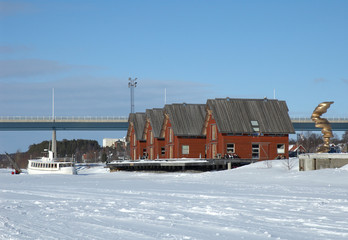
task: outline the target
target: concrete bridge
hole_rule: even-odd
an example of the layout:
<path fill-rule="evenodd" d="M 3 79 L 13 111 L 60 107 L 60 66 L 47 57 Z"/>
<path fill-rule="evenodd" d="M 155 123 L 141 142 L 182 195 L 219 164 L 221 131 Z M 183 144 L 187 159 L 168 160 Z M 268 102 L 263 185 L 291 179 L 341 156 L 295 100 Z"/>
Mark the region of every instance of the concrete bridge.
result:
<path fill-rule="evenodd" d="M 128 117 L 86 117 L 55 117 L 54 119 L 51 117 L 0 117 L 0 131 L 27 131 L 44 130 L 70 130 L 77 131 L 75 130 L 92 131 L 126 131 L 128 128 Z M 295 131 L 321 131 L 321 128 L 316 128 L 314 122 L 309 118 L 291 118 Z M 348 118 L 327 118 L 330 122 L 333 131 L 348 131 Z"/>
<path fill-rule="evenodd" d="M 108 130 L 109 131 L 122 131 L 128 129 L 128 117 L 95 117 L 88 116 L 84 117 L 55 117 L 54 119 L 51 117 L 0 117 L 0 131 L 22 131 L 29 130 L 27 131 L 44 130 L 70 130 L 77 131 L 75 130 L 91 131 L 95 130 L 100 131 Z"/>
<path fill-rule="evenodd" d="M 317 128 L 315 127 L 315 123 L 310 119 L 312 118 L 291 118 L 295 131 L 321 131 L 321 128 Z M 346 118 L 326 118 L 330 123 L 333 131 L 348 131 L 348 117 Z"/>

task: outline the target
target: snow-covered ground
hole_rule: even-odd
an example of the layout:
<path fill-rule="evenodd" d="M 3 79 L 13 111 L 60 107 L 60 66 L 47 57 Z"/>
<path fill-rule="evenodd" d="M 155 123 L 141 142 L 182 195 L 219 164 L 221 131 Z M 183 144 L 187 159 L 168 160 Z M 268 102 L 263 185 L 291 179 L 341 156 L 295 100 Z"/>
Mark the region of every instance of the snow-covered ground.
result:
<path fill-rule="evenodd" d="M 148 239 L 348 239 L 348 167 L 302 172 L 295 170 L 288 171 L 283 165 L 282 160 L 268 162 L 273 166 L 268 169 L 265 163 L 258 163 L 232 170 L 215 172 L 195 173 L 110 172 L 101 167 L 81 169 L 77 176 L 17 175 L 11 175 L 9 169 L 0 169 L 0 239 Z"/>

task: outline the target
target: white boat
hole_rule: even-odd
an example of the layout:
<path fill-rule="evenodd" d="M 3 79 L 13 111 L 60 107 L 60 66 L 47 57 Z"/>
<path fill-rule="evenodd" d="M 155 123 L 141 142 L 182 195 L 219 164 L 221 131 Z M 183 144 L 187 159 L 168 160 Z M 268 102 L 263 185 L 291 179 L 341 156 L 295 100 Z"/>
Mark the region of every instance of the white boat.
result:
<path fill-rule="evenodd" d="M 66 174 L 70 175 L 77 174 L 74 161 L 70 159 L 64 158 L 53 158 L 53 152 L 49 150 L 49 155 L 48 157 L 44 157 L 37 159 L 32 159 L 28 160 L 28 166 L 27 168 L 28 174 Z"/>

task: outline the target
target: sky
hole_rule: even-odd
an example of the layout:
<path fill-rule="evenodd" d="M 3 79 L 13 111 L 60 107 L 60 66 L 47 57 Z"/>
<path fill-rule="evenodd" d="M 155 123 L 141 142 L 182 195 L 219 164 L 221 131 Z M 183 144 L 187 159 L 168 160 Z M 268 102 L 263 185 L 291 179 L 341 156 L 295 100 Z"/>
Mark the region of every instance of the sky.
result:
<path fill-rule="evenodd" d="M 274 98 L 287 101 L 290 117 L 309 117 L 317 105 L 324 101 L 334 101 L 325 117 L 348 117 L 347 99 L 348 87 L 348 13 L 348 1 L 331 0 L 299 1 L 294 0 L 284 1 L 269 0 L 265 1 L 182 0 L 172 1 L 155 0 L 141 1 L 114 1 L 62 0 L 0 1 L 0 116 L 52 116 L 52 88 L 55 92 L 55 116 L 128 116 L 130 109 L 130 91 L 127 80 L 137 78 L 137 86 L 135 90 L 135 112 L 143 112 L 148 108 L 163 107 L 165 103 L 203 103 L 212 98 Z M 0 152 L 26 151 L 29 145 L 51 139 L 51 132 L 0 132 Z M 123 137 L 126 132 L 75 132 L 61 131 L 57 133 L 57 139 L 96 139 L 101 143 L 103 138 Z"/>

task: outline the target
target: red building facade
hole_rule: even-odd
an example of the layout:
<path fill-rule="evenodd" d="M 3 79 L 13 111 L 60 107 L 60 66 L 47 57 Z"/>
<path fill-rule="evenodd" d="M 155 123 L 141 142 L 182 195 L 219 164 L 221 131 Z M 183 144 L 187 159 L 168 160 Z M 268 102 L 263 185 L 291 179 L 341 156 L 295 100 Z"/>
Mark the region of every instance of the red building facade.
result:
<path fill-rule="evenodd" d="M 231 157 L 248 159 L 263 160 L 281 158 L 288 158 L 288 134 L 294 132 L 290 119 L 287 113 L 287 108 L 284 102 L 273 100 L 231 99 L 215 99 L 207 101 L 207 105 L 205 121 L 203 131 L 206 135 L 206 148 L 207 158 L 231 158 Z"/>
<path fill-rule="evenodd" d="M 201 132 L 202 125 L 204 121 L 204 113 L 205 105 L 201 104 L 173 104 L 171 105 L 166 105 L 164 109 L 165 116 L 161 132 L 161 137 L 165 138 L 165 157 L 169 159 L 174 158 L 205 158 L 205 136 Z"/>
<path fill-rule="evenodd" d="M 219 132 L 215 122 L 212 118 L 208 123 L 206 143 L 207 149 L 207 159 L 220 158 L 229 158 L 233 157 L 238 158 L 251 159 L 264 160 L 280 158 L 288 158 L 288 134 L 274 135 L 256 135 L 248 134 L 232 135 L 224 133 Z"/>
<path fill-rule="evenodd" d="M 147 110 L 146 111 L 146 121 L 144 131 L 144 135 L 143 137 L 146 141 L 146 146 L 147 158 L 151 160 L 157 159 L 161 159 L 165 158 L 165 142 L 164 138 L 160 138 L 160 134 L 163 123 L 164 116 L 163 113 L 163 109 L 149 109 Z"/>
<path fill-rule="evenodd" d="M 154 109 L 146 110 L 146 114 L 142 113 L 130 114 L 127 137 L 130 147 L 131 159 L 147 158 L 152 160 L 159 159 L 188 158 L 205 158 L 209 159 L 234 157 L 247 159 L 264 160 L 280 158 L 288 158 L 288 135 L 295 132 L 288 113 L 288 109 L 284 101 L 261 99 L 226 99 L 209 99 L 206 104 L 173 104 L 167 105 L 162 109 Z"/>
<path fill-rule="evenodd" d="M 145 113 L 131 113 L 129 116 L 129 125 L 126 138 L 129 143 L 130 149 L 130 156 L 132 160 L 134 160 L 144 158 L 147 156 L 146 147 L 146 141 L 143 137 L 143 133 L 145 124 Z"/>
<path fill-rule="evenodd" d="M 206 140 L 204 136 L 179 136 L 175 135 L 172 125 L 169 119 L 165 123 L 164 131 L 165 141 L 164 140 L 165 150 L 165 158 L 169 159 L 176 158 L 205 158 L 205 142 Z"/>

